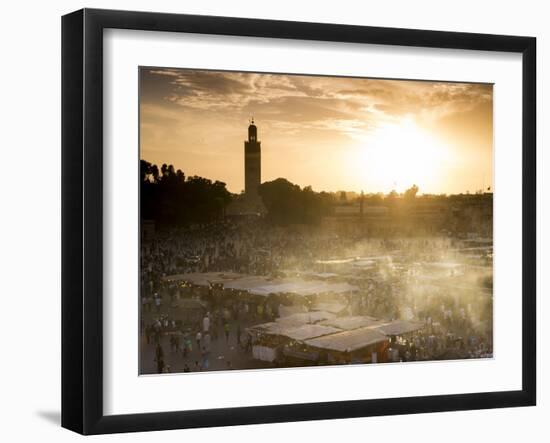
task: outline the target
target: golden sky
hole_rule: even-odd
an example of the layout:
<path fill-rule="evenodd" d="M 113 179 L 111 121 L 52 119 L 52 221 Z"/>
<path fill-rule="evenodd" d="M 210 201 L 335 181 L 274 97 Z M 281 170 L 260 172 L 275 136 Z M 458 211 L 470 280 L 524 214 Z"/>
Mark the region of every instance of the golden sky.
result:
<path fill-rule="evenodd" d="M 267 74 L 158 68 L 140 68 L 140 157 L 150 162 L 172 164 L 188 176 L 195 175 L 225 182 L 231 192 L 240 192 L 244 187 L 244 147 L 250 116 L 254 117 L 262 147 L 262 182 L 282 177 L 301 186 L 311 185 L 315 191 L 352 191 L 370 193 L 396 191 L 401 192 L 414 184 L 420 187 L 419 193 L 457 193 L 492 188 L 493 172 L 492 85 L 422 81 L 409 81 L 317 76 Z"/>

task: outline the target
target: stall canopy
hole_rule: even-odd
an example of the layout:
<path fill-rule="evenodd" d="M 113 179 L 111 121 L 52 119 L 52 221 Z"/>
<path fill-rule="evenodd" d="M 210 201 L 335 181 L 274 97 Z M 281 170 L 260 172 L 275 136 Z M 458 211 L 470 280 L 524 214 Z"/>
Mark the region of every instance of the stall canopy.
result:
<path fill-rule="evenodd" d="M 351 316 L 347 317 L 339 317 L 323 321 L 321 324 L 338 328 L 342 330 L 352 330 L 357 329 L 363 327 L 371 326 L 375 326 L 383 324 L 382 322 L 378 320 L 373 317 L 367 316 Z"/>
<path fill-rule="evenodd" d="M 409 321 L 401 320 L 396 320 L 391 322 L 382 324 L 373 328 L 388 336 L 397 336 L 406 334 L 414 332 L 423 328 L 424 324 L 420 322 Z"/>
<path fill-rule="evenodd" d="M 247 332 L 255 334 L 261 333 L 259 334 L 276 335 L 281 335 L 289 328 L 282 323 L 276 322 L 268 322 L 270 323 L 265 323 L 257 325 L 247 328 Z"/>
<path fill-rule="evenodd" d="M 306 324 L 286 330 L 284 334 L 285 336 L 298 341 L 303 341 L 309 339 L 339 332 L 339 330 L 332 327 L 315 324 Z"/>
<path fill-rule="evenodd" d="M 227 272 L 210 272 L 206 273 L 192 273 L 171 275 L 163 277 L 163 280 L 169 282 L 184 282 L 200 286 L 207 286 L 211 284 L 222 284 L 245 276 L 242 274 Z"/>
<path fill-rule="evenodd" d="M 311 310 L 316 311 L 324 311 L 336 314 L 338 314 L 344 311 L 347 307 L 345 304 L 336 302 L 320 302 L 311 306 Z"/>
<path fill-rule="evenodd" d="M 292 294 L 304 296 L 319 294 L 332 293 L 338 294 L 357 291 L 358 287 L 345 283 L 332 283 L 324 281 L 309 280 L 305 280 L 298 278 L 286 278 L 286 279 L 267 281 L 258 280 L 256 285 L 252 285 L 242 286 L 238 280 L 223 287 L 246 290 L 253 294 L 266 296 L 272 294 Z"/>
<path fill-rule="evenodd" d="M 316 323 L 321 321 L 334 318 L 336 315 L 331 313 L 322 311 L 312 311 L 308 312 L 292 314 L 284 317 L 277 318 L 275 322 L 289 326 L 299 326 L 299 325 Z"/>
<path fill-rule="evenodd" d="M 278 309 L 279 316 L 281 317 L 285 317 L 298 313 L 302 313 L 307 312 L 306 308 L 304 306 L 298 305 L 292 305 L 288 306 L 280 305 Z"/>
<path fill-rule="evenodd" d="M 276 321 L 257 325 L 247 329 L 248 333 L 283 337 L 301 342 L 313 348 L 339 352 L 351 352 L 388 341 L 390 336 L 401 335 L 416 331 L 423 327 L 423 323 L 410 321 L 396 320 L 389 322 L 384 322 L 368 316 L 337 317 L 333 314 L 320 312 L 297 313 L 276 320 Z M 327 315 L 333 317 L 323 320 Z"/>
<path fill-rule="evenodd" d="M 383 333 L 372 328 L 366 327 L 357 329 L 349 331 L 345 331 L 306 340 L 305 339 L 305 344 L 315 348 L 341 352 L 351 352 L 365 348 L 369 346 L 387 341 L 388 339 Z"/>
<path fill-rule="evenodd" d="M 249 328 L 248 331 L 254 333 L 261 333 L 269 335 L 275 335 L 289 338 L 293 340 L 302 341 L 311 338 L 319 337 L 320 336 L 340 332 L 340 330 L 332 327 L 315 324 L 303 324 L 299 325 L 287 324 L 279 322 L 269 322 L 271 323 L 266 323 Z"/>
<path fill-rule="evenodd" d="M 299 277 L 277 278 L 276 279 L 263 276 L 253 276 L 244 274 L 211 272 L 209 273 L 194 273 L 173 275 L 164 277 L 164 281 L 175 282 L 184 282 L 195 285 L 202 286 L 207 286 L 213 284 L 221 284 L 225 289 L 229 289 L 245 291 L 255 295 L 266 296 L 273 294 L 292 294 L 302 296 L 306 296 L 320 294 L 344 294 L 358 291 L 358 287 L 344 282 L 331 282 L 324 280 L 305 279 Z"/>

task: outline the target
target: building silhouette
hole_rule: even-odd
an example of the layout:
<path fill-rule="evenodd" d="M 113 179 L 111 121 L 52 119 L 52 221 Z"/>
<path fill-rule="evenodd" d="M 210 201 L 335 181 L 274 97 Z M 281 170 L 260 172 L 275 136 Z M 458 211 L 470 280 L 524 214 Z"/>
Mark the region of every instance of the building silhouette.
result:
<path fill-rule="evenodd" d="M 258 129 L 254 123 L 253 117 L 248 128 L 248 139 L 244 141 L 244 193 L 236 197 L 226 208 L 225 215 L 230 217 L 241 216 L 259 216 L 266 213 L 266 209 L 259 192 L 261 181 L 261 143 L 258 139 Z"/>
<path fill-rule="evenodd" d="M 259 187 L 261 183 L 261 143 L 257 137 L 257 128 L 254 123 L 253 117 L 248 128 L 248 140 L 244 142 L 245 180 L 245 196 L 250 199 L 259 199 Z"/>

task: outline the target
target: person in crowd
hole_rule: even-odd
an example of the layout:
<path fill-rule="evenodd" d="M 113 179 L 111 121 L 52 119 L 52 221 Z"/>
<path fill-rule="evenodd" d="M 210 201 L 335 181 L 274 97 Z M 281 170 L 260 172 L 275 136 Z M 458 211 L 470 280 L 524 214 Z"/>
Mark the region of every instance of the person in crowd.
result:
<path fill-rule="evenodd" d="M 164 362 L 164 354 L 162 346 L 160 343 L 157 343 L 155 351 L 155 361 L 157 365 L 157 373 L 161 373 L 163 372 L 165 363 Z"/>
<path fill-rule="evenodd" d="M 157 294 L 155 294 L 155 300 L 156 312 L 159 313 L 160 313 L 161 305 L 161 297 Z"/>
<path fill-rule="evenodd" d="M 230 332 L 231 328 L 229 321 L 226 321 L 224 326 L 224 330 L 226 339 L 226 343 L 229 343 Z"/>
<path fill-rule="evenodd" d="M 209 333 L 205 333 L 203 339 L 204 344 L 204 348 L 209 351 L 210 351 L 211 343 L 211 337 Z"/>
<path fill-rule="evenodd" d="M 149 345 L 151 341 L 151 337 L 153 333 L 153 329 L 151 325 L 147 324 L 145 327 L 145 332 L 147 345 Z"/>
<path fill-rule="evenodd" d="M 157 366 L 157 373 L 159 373 L 159 374 L 164 372 L 165 365 L 164 360 L 163 358 L 159 358 L 155 359 Z"/>
<path fill-rule="evenodd" d="M 196 335 L 195 339 L 196 339 L 197 346 L 199 350 L 201 349 L 201 345 L 202 335 L 201 331 L 199 330 Z"/>
<path fill-rule="evenodd" d="M 171 352 L 173 352 L 177 351 L 176 340 L 176 336 L 174 335 L 170 335 L 170 339 L 169 340 L 170 344 L 170 348 Z"/>
<path fill-rule="evenodd" d="M 202 360 L 201 365 L 201 370 L 208 370 L 209 366 L 209 353 L 205 346 L 204 348 L 203 346 L 201 353 Z"/>

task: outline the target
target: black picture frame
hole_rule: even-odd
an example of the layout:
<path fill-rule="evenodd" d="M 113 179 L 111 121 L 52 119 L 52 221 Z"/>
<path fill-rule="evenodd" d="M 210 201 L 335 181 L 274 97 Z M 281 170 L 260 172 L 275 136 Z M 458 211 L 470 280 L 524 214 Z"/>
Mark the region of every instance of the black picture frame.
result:
<path fill-rule="evenodd" d="M 536 405 L 536 38 L 525 37 L 417 30 L 237 18 L 83 9 L 64 16 L 62 20 L 62 426 L 83 434 L 95 434 L 310 420 L 525 406 Z M 523 231 L 522 236 L 522 390 L 477 393 L 265 406 L 118 415 L 104 415 L 103 410 L 102 276 L 103 258 L 103 146 L 103 31 L 108 28 L 320 41 L 509 52 L 522 54 L 523 83 L 522 114 Z"/>

